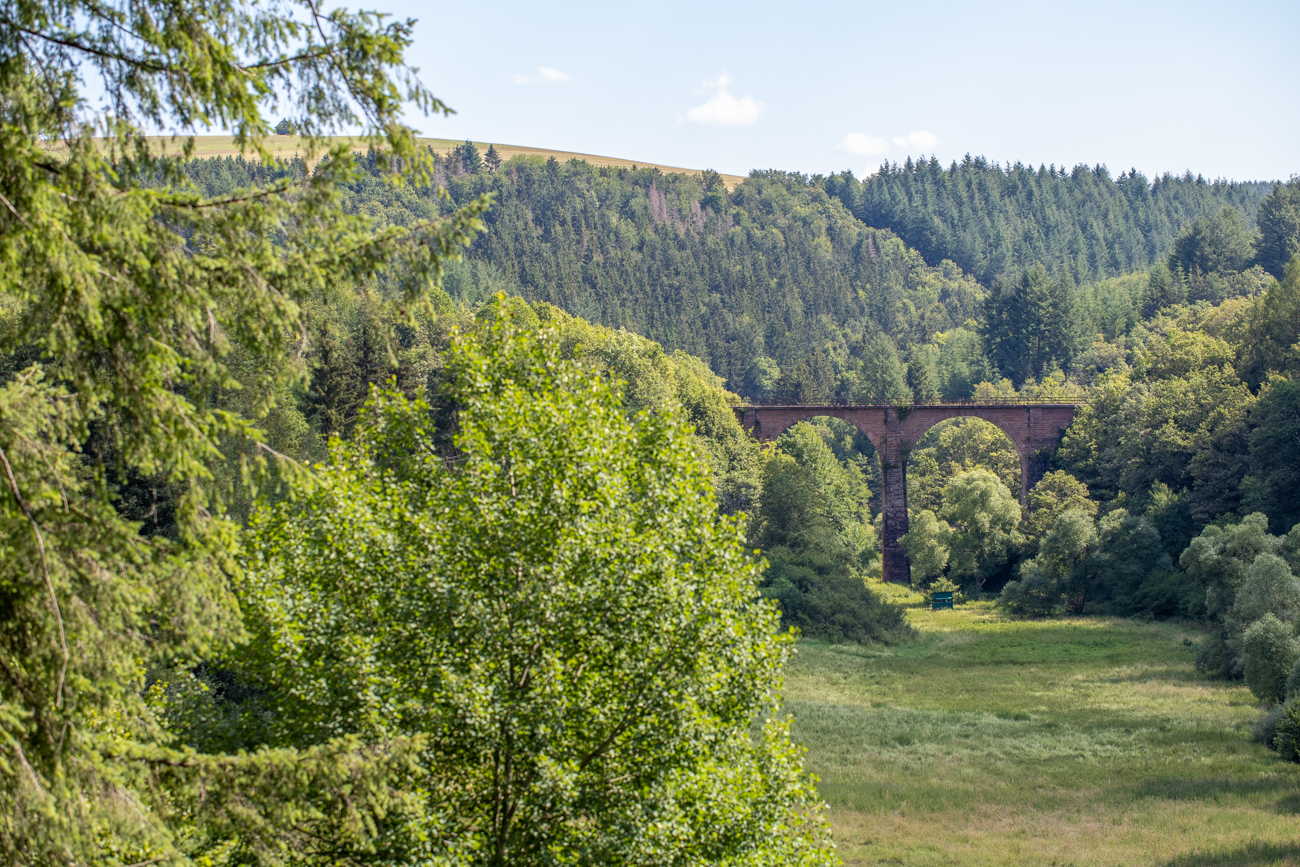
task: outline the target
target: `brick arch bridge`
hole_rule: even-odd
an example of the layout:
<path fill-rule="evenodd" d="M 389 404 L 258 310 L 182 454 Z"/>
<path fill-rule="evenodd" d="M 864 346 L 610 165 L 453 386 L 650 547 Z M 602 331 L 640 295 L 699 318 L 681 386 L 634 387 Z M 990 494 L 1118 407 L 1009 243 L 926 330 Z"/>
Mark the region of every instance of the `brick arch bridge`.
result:
<path fill-rule="evenodd" d="M 891 582 L 910 583 L 910 563 L 897 540 L 908 531 L 906 488 L 906 461 L 913 447 L 932 426 L 949 418 L 978 417 L 1000 428 L 1015 445 L 1021 462 L 1021 504 L 1025 506 L 1028 491 L 1043 477 L 1065 428 L 1074 420 L 1075 404 L 1026 403 L 1022 404 L 948 404 L 904 406 L 874 405 L 743 406 L 733 408 L 742 426 L 759 440 L 774 440 L 791 425 L 818 417 L 836 417 L 855 425 L 872 442 L 880 459 L 884 488 L 881 493 L 882 515 L 883 578 Z"/>

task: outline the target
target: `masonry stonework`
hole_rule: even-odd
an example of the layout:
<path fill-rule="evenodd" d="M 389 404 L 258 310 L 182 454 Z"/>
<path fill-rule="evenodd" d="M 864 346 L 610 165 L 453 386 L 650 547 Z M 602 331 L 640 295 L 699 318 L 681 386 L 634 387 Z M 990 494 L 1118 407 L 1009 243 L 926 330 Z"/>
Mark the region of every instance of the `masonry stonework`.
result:
<path fill-rule="evenodd" d="M 834 417 L 848 421 L 864 433 L 876 448 L 881 464 L 884 489 L 881 493 L 883 566 L 884 580 L 910 585 L 910 564 L 897 540 L 908 531 L 906 488 L 906 463 L 912 449 L 931 426 L 950 418 L 978 417 L 1000 428 L 1014 444 L 1021 460 L 1021 505 L 1026 505 L 1028 491 L 1044 476 L 1064 430 L 1073 419 L 1076 407 L 1068 404 L 877 406 L 754 406 L 734 408 L 741 425 L 759 440 L 774 440 L 791 425 L 818 417 Z"/>

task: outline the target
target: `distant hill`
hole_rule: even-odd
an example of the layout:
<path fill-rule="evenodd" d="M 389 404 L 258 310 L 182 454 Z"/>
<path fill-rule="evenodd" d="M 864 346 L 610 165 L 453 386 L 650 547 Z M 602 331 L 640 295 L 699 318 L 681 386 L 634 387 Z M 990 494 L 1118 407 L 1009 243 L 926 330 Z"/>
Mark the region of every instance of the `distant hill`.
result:
<path fill-rule="evenodd" d="M 474 141 L 481 154 L 494 145 L 504 161 L 519 155 L 554 157 L 563 163 L 576 158 L 597 167 L 636 168 L 655 168 L 666 174 L 699 174 L 701 169 L 686 168 L 650 162 L 494 142 Z M 199 158 L 211 157 L 240 156 L 240 151 L 230 136 L 195 136 L 195 156 Z M 298 136 L 274 135 L 265 140 L 268 148 L 275 156 L 290 157 L 305 151 Z M 464 141 L 421 137 L 419 142 L 445 154 Z M 745 180 L 743 176 L 722 174 L 721 176 L 729 191 Z M 354 150 L 363 152 L 366 148 L 365 143 L 358 140 Z M 178 148 L 182 140 L 176 139 Z M 167 137 L 157 137 L 158 142 Z"/>

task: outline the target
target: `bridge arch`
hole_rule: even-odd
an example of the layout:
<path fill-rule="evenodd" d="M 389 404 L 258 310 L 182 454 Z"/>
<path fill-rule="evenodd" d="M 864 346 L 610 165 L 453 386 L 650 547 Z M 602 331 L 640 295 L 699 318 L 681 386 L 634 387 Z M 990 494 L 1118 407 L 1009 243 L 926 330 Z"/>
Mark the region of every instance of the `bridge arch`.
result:
<path fill-rule="evenodd" d="M 883 568 L 885 580 L 910 584 L 910 564 L 897 540 L 908 531 L 906 471 L 907 455 L 933 425 L 950 418 L 978 417 L 1000 428 L 1016 447 L 1021 463 L 1021 504 L 1026 504 L 1028 491 L 1044 476 L 1063 431 L 1074 418 L 1075 404 L 1021 403 L 991 404 L 843 405 L 783 405 L 734 407 L 742 427 L 761 440 L 774 440 L 792 424 L 824 415 L 842 419 L 856 425 L 875 446 L 880 461 L 883 480 L 882 501 L 882 526 Z"/>
<path fill-rule="evenodd" d="M 923 434 L 907 455 L 906 472 L 909 512 L 917 512 L 923 509 L 940 510 L 943 490 L 954 475 L 977 466 L 993 471 L 1015 496 L 1020 492 L 1025 469 L 1020 450 L 1002 428 L 977 417 L 958 417 L 937 422 Z"/>

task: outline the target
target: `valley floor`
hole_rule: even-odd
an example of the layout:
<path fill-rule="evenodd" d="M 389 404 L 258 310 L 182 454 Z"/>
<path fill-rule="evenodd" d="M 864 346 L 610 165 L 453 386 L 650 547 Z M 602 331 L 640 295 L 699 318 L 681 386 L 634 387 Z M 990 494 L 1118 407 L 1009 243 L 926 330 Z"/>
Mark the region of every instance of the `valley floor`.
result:
<path fill-rule="evenodd" d="M 898 648 L 838 647 L 802 641 L 786 676 L 787 709 L 795 716 L 795 737 L 808 747 L 807 766 L 818 776 L 840 852 L 848 865 L 1242 865 L 1300 865 L 1300 766 L 1283 762 L 1249 737 L 1259 709 L 1245 686 L 1200 678 L 1192 668 L 1198 631 L 1190 626 L 1105 618 L 1013 621 L 981 602 L 938 613 L 915 608 L 908 616 L 921 633 L 919 642 Z"/>

